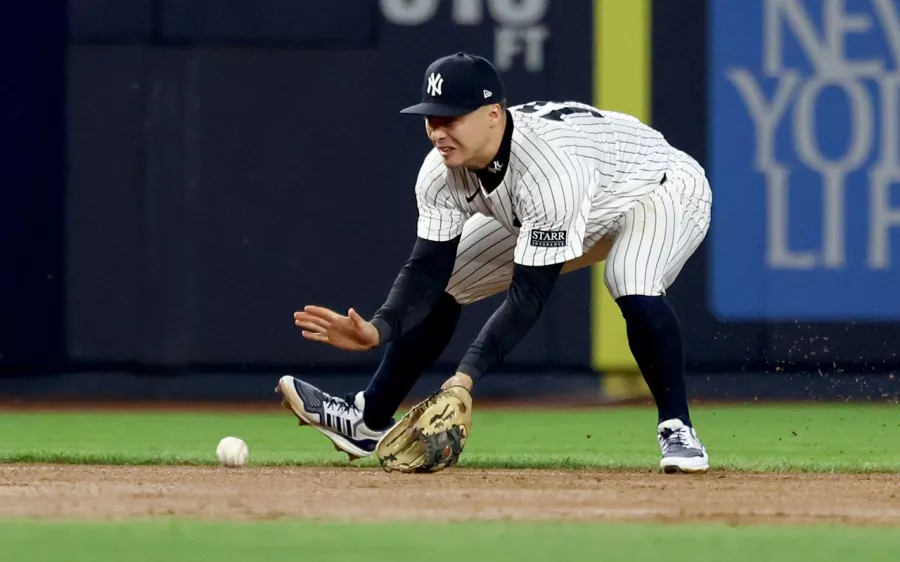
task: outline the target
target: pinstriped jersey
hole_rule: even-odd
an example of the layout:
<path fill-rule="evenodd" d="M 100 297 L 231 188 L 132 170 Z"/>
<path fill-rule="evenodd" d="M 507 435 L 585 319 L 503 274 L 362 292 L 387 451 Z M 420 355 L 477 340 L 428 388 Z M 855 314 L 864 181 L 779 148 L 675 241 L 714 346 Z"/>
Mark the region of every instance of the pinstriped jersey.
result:
<path fill-rule="evenodd" d="M 661 134 L 630 115 L 602 110 L 577 102 L 533 102 L 509 108 L 513 128 L 508 156 L 492 163 L 487 170 L 504 175 L 502 180 L 493 190 L 487 191 L 474 171 L 447 168 L 436 148 L 427 155 L 417 177 L 416 196 L 419 215 L 417 229 L 418 237 L 445 242 L 461 234 L 466 219 L 477 213 L 493 217 L 517 236 L 514 262 L 530 266 L 557 264 L 579 257 L 607 233 L 616 221 L 637 203 L 639 199 L 656 189 L 664 178 L 672 149 Z"/>

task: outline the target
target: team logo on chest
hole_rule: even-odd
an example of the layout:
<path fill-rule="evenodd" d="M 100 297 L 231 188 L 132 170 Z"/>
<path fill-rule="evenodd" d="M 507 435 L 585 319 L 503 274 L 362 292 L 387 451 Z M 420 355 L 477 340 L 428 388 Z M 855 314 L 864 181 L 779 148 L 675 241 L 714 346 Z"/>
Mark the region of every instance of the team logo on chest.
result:
<path fill-rule="evenodd" d="M 564 230 L 555 231 L 543 230 L 532 230 L 530 238 L 530 245 L 537 247 L 566 247 L 566 231 Z"/>
<path fill-rule="evenodd" d="M 442 92 L 443 79 L 440 73 L 432 73 L 429 77 L 427 82 L 427 86 L 426 90 L 429 95 L 434 96 L 440 96 Z"/>

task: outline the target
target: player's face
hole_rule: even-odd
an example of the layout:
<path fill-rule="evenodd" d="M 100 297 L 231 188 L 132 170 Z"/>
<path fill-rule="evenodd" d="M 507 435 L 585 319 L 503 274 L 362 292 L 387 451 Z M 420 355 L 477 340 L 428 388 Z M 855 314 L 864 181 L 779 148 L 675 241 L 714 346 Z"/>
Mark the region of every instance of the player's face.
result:
<path fill-rule="evenodd" d="M 488 141 L 491 124 L 491 106 L 486 106 L 463 116 L 445 117 L 430 116 L 425 119 L 426 133 L 433 144 L 439 151 L 447 167 L 480 167 L 480 155 Z"/>

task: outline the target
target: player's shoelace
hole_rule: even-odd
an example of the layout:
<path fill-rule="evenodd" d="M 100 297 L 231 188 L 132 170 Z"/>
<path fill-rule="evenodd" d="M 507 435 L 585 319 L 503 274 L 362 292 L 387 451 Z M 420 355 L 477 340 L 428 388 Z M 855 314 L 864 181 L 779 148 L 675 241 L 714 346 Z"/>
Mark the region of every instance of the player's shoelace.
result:
<path fill-rule="evenodd" d="M 664 431 L 662 435 L 663 439 L 663 451 L 667 454 L 673 448 L 679 447 L 685 449 L 691 449 L 702 450 L 702 445 L 689 428 L 686 427 L 679 430 L 670 430 Z"/>
<path fill-rule="evenodd" d="M 324 398 L 325 407 L 340 413 L 349 413 L 353 411 L 359 412 L 354 404 L 352 399 L 348 400 L 347 398 L 352 398 L 352 395 L 348 396 L 343 399 L 326 395 Z"/>

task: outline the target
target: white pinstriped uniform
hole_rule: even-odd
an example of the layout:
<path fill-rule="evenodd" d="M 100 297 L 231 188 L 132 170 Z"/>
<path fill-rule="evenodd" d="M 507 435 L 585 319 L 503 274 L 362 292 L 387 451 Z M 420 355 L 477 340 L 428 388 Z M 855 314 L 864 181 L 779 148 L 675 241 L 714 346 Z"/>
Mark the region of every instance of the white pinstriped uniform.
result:
<path fill-rule="evenodd" d="M 502 183 L 488 195 L 473 171 L 446 168 L 436 148 L 427 155 L 417 178 L 418 236 L 440 242 L 462 235 L 448 291 L 459 303 L 468 304 L 507 290 L 512 277 L 513 263 L 536 266 L 567 262 L 564 271 L 606 259 L 605 282 L 612 295 L 663 295 L 705 236 L 710 223 L 711 191 L 703 170 L 692 158 L 670 146 L 661 134 L 631 116 L 598 109 L 576 102 L 535 102 L 509 108 L 515 124 L 508 164 Z"/>

